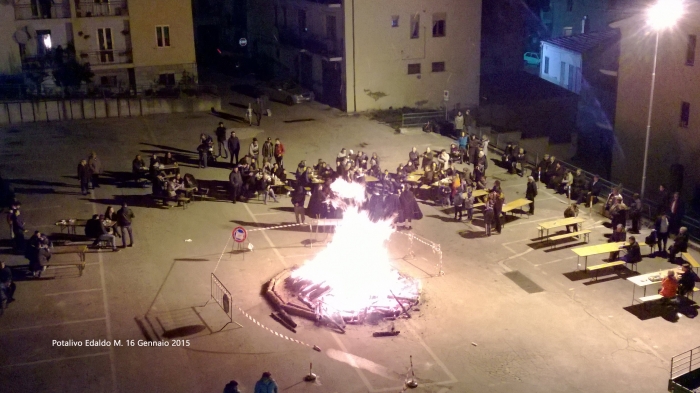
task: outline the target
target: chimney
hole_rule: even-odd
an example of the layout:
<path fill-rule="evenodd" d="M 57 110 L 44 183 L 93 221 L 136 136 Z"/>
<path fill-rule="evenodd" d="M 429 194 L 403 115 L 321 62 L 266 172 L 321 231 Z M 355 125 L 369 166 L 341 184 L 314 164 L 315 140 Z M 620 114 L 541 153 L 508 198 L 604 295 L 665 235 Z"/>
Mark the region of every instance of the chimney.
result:
<path fill-rule="evenodd" d="M 585 34 L 587 32 L 588 28 L 588 22 L 587 15 L 584 15 L 581 22 L 581 34 Z"/>

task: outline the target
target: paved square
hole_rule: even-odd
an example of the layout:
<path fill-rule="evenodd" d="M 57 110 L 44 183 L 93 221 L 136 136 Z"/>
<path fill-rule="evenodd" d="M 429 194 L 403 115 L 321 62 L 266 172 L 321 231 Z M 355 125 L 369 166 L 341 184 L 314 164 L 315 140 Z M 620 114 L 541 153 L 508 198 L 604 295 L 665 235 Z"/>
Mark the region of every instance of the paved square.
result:
<path fill-rule="evenodd" d="M 207 113 L 122 119 L 14 125 L 0 128 L 0 174 L 13 182 L 28 229 L 57 233 L 56 220 L 88 217 L 126 200 L 134 210 L 135 247 L 113 252 L 89 252 L 83 277 L 73 267 L 49 268 L 45 279 L 18 281 L 17 299 L 0 318 L 0 372 L 4 392 L 215 392 L 235 378 L 248 393 L 263 371 L 271 371 L 283 392 L 400 392 L 412 355 L 420 392 L 658 392 L 666 389 L 671 357 L 696 346 L 697 321 L 666 309 L 648 314 L 631 305 L 633 284 L 623 279 L 628 270 L 603 275 L 595 284 L 576 271 L 576 256 L 566 244 L 551 251 L 537 242 L 537 224 L 562 217 L 566 199 L 540 187 L 536 215 L 509 220 L 502 234 L 484 238 L 479 213 L 473 224 L 454 222 L 446 209 L 422 203 L 424 218 L 414 223 L 414 233 L 441 244 L 444 276 L 431 277 L 437 270 L 435 255 L 416 246 L 416 258 L 406 258 L 406 245 L 399 240 L 390 248 L 393 266 L 423 280 L 424 302 L 412 318 L 395 321 L 398 337 L 371 338 L 382 326 L 349 326 L 345 335 L 297 318 L 298 333 L 291 333 L 269 317 L 271 309 L 260 294 L 263 283 L 282 270 L 311 258 L 332 235 L 319 234 L 310 248 L 308 227 L 292 227 L 249 233 L 254 252 L 236 252 L 229 237 L 238 224 L 250 229 L 294 222 L 290 199 L 282 195 L 279 203 L 203 201 L 192 202 L 187 209 L 154 207 L 144 195 L 151 192 L 119 183 L 135 155 L 170 150 L 179 158 L 184 172 L 209 181 L 227 181 L 229 171 L 224 164 L 202 170 L 195 165 L 198 133 L 212 133 L 220 118 Z M 389 128 L 360 116 L 350 116 L 315 103 L 293 107 L 273 104 L 273 118 L 263 118 L 262 127 L 248 127 L 234 121 L 225 121 L 228 128 L 236 128 L 245 151 L 252 138 L 280 137 L 287 148 L 286 166 L 292 170 L 302 158 L 313 164 L 320 157 L 331 163 L 341 147 L 379 153 L 383 166 L 394 172 L 397 164 L 406 161 L 409 148 L 448 148 L 449 139 L 416 131 L 397 135 Z M 76 178 L 76 163 L 95 150 L 107 172 L 105 185 L 82 197 Z M 525 179 L 508 174 L 491 162 L 488 175 L 502 181 L 508 202 L 525 196 Z M 208 300 L 213 272 L 232 293 L 233 325 L 219 306 Z M 589 244 L 605 243 L 605 219 L 595 211 L 583 210 L 584 228 L 593 230 Z M 239 116 L 246 99 L 235 95 L 223 98 L 224 112 Z M 638 268 L 641 273 L 671 268 L 663 259 L 645 258 Z M 110 346 L 57 346 L 54 341 L 108 340 Z M 511 273 L 544 289 L 530 294 L 503 274 Z M 322 348 L 320 353 L 261 328 L 246 315 L 282 335 Z M 4 252 L 1 258 L 13 266 L 26 266 L 26 259 Z M 302 381 L 311 361 L 320 380 L 311 384 Z M 6 225 L 1 236 L 9 238 Z"/>

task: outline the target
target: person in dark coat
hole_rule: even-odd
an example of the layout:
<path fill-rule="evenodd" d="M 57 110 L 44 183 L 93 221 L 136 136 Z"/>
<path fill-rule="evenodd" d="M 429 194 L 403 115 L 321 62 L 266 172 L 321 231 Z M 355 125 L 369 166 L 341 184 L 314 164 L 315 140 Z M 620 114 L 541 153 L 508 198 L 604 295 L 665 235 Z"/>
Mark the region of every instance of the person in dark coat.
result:
<path fill-rule="evenodd" d="M 129 243 L 128 247 L 133 247 L 134 243 L 133 233 L 132 228 L 132 222 L 135 216 L 131 210 L 127 205 L 126 202 L 122 202 L 121 207 L 116 213 L 117 223 L 120 230 L 122 242 L 122 247 L 125 248 L 126 246 L 126 235 L 128 232 L 129 238 Z"/>
<path fill-rule="evenodd" d="M 687 252 L 688 245 L 689 239 L 686 227 L 681 227 L 678 234 L 675 238 L 672 246 L 668 249 L 669 255 L 669 262 L 675 263 L 676 259 L 676 254 L 679 253 Z"/>
<path fill-rule="evenodd" d="M 384 208 L 385 206 L 384 217 L 386 219 L 392 219 L 392 222 L 396 223 L 400 222 L 401 214 L 401 208 L 400 197 L 396 192 L 392 192 L 385 197 L 385 201 Z"/>
<path fill-rule="evenodd" d="M 538 194 L 537 185 L 535 181 L 533 176 L 529 176 L 526 191 L 526 198 L 532 202 L 529 205 L 529 210 L 528 214 L 534 215 L 535 207 L 535 198 Z"/>
<path fill-rule="evenodd" d="M 642 257 L 639 244 L 636 240 L 634 236 L 629 236 L 629 245 L 623 246 L 620 248 L 627 250 L 627 254 L 620 259 L 626 262 L 624 263 L 634 264 L 642 261 Z"/>
<path fill-rule="evenodd" d="M 418 220 L 422 219 L 423 215 L 419 205 L 410 186 L 405 184 L 404 189 L 400 196 L 401 207 L 403 211 L 404 217 L 408 223 L 408 230 L 412 229 L 412 220 Z"/>
<path fill-rule="evenodd" d="M 0 315 L 2 314 L 2 310 L 6 305 L 8 303 L 14 301 L 14 294 L 16 289 L 16 285 L 13 279 L 12 272 L 10 268 L 6 266 L 4 262 L 0 260 L 0 290 L 4 294 L 4 298 L 2 304 L 0 304 Z"/>
<path fill-rule="evenodd" d="M 226 136 L 227 131 L 225 126 L 223 122 L 219 122 L 219 124 L 215 131 L 219 153 L 218 156 L 224 158 L 224 159 L 228 158 L 226 147 L 227 143 Z"/>
<path fill-rule="evenodd" d="M 24 233 L 26 232 L 25 228 L 25 224 L 22 217 L 19 208 L 12 211 L 10 218 L 14 239 L 13 247 L 15 253 L 21 254 L 25 251 L 26 241 Z"/>
<path fill-rule="evenodd" d="M 323 185 L 319 184 L 314 189 L 309 200 L 308 206 L 309 216 L 316 218 L 326 218 L 326 210 L 324 204 L 324 198 L 322 190 L 323 190 Z"/>
<path fill-rule="evenodd" d="M 92 183 L 92 188 L 100 188 L 99 181 L 99 176 L 102 172 L 102 165 L 100 160 L 95 152 L 92 152 L 89 157 L 88 162 L 88 166 L 91 177 Z"/>
<path fill-rule="evenodd" d="M 682 220 L 685 213 L 685 208 L 683 200 L 681 200 L 678 192 L 675 192 L 668 206 L 669 220 L 670 227 L 668 231 L 672 234 L 677 234 L 681 225 Z"/>
<path fill-rule="evenodd" d="M 662 183 L 659 187 L 659 204 L 657 214 L 666 213 L 671 200 L 671 196 L 669 192 L 666 188 Z"/>
<path fill-rule="evenodd" d="M 229 183 L 231 199 L 234 204 L 236 204 L 241 194 L 243 183 L 242 177 L 240 172 L 238 166 L 235 166 L 232 170 L 229 176 Z"/>
<path fill-rule="evenodd" d="M 678 281 L 679 286 L 678 290 L 679 296 L 685 296 L 690 293 L 692 293 L 695 286 L 695 282 L 700 280 L 697 275 L 692 269 L 689 263 L 684 263 L 682 266 L 682 273 L 680 278 Z"/>
<path fill-rule="evenodd" d="M 230 155 L 230 164 L 233 165 L 239 161 L 240 144 L 240 140 L 236 135 L 235 131 L 232 131 L 227 141 L 227 145 Z"/>
<path fill-rule="evenodd" d="M 79 179 L 82 195 L 87 195 L 89 186 L 90 178 L 90 170 L 85 159 L 80 161 L 77 169 L 78 179 Z"/>
<path fill-rule="evenodd" d="M 46 269 L 46 266 L 51 258 L 50 248 L 51 244 L 48 238 L 44 237 L 39 231 L 35 231 L 34 235 L 31 237 L 27 243 L 27 249 L 25 254 L 25 258 L 29 259 L 30 269 L 35 277 L 40 277 L 42 272 Z"/>
<path fill-rule="evenodd" d="M 294 191 L 292 195 L 291 201 L 294 207 L 295 220 L 297 224 L 303 224 L 305 221 L 305 208 L 306 192 L 303 186 L 297 186 Z"/>
<path fill-rule="evenodd" d="M 384 210 L 384 197 L 379 190 L 375 189 L 370 197 L 367 207 L 369 217 L 371 221 L 376 222 L 383 218 L 382 217 Z"/>
<path fill-rule="evenodd" d="M 594 175 L 592 181 L 588 182 L 583 192 L 581 192 L 577 200 L 577 204 L 580 204 L 585 201 L 585 205 L 588 206 L 588 203 L 596 204 L 598 201 L 598 197 L 602 191 L 603 186 L 600 180 L 598 175 Z"/>
<path fill-rule="evenodd" d="M 478 161 L 478 153 L 480 149 L 481 145 L 479 140 L 477 139 L 476 135 L 472 134 L 468 144 L 468 152 L 469 158 L 471 162 L 470 163 L 476 166 Z"/>
<path fill-rule="evenodd" d="M 234 380 L 232 380 L 226 385 L 223 391 L 223 393 L 240 393 L 239 389 L 238 388 L 238 382 Z"/>
<path fill-rule="evenodd" d="M 499 186 L 499 188 L 493 192 L 495 194 L 493 206 L 495 225 L 496 231 L 500 234 L 502 229 L 501 218 L 503 206 L 505 202 L 505 196 Z"/>

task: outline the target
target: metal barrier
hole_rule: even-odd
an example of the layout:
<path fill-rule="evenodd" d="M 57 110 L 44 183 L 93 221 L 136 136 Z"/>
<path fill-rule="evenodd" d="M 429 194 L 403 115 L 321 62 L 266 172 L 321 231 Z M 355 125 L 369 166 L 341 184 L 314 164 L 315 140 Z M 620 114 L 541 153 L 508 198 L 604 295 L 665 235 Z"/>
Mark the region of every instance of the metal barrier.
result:
<path fill-rule="evenodd" d="M 700 367 L 700 359 L 697 357 L 700 352 L 700 347 L 697 347 L 675 356 L 671 360 L 671 365 L 668 390 L 675 392 L 693 392 L 684 385 L 685 379 L 693 380 L 693 376 L 689 375 Z"/>
<path fill-rule="evenodd" d="M 229 319 L 229 321 L 219 330 L 223 330 L 224 327 L 231 323 L 235 323 L 242 327 L 243 326 L 233 321 L 233 312 L 234 306 L 232 302 L 232 296 L 230 292 L 225 287 L 221 281 L 216 277 L 214 273 L 211 273 L 211 281 L 210 300 L 213 299 L 216 301 L 226 314 Z"/>
<path fill-rule="evenodd" d="M 411 127 L 422 126 L 428 122 L 429 120 L 436 121 L 444 120 L 447 114 L 443 111 L 425 111 L 427 112 L 404 113 L 402 114 L 401 127 Z"/>

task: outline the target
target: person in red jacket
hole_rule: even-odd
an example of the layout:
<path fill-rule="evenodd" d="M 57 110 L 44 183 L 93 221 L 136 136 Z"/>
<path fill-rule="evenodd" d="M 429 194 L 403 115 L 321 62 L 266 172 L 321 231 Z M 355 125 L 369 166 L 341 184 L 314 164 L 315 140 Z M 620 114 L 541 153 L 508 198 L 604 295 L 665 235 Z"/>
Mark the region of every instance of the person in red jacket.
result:
<path fill-rule="evenodd" d="M 283 156 L 285 152 L 285 149 L 279 138 L 276 138 L 275 142 L 274 151 L 274 157 L 276 161 L 277 164 L 281 167 L 283 167 Z"/>

